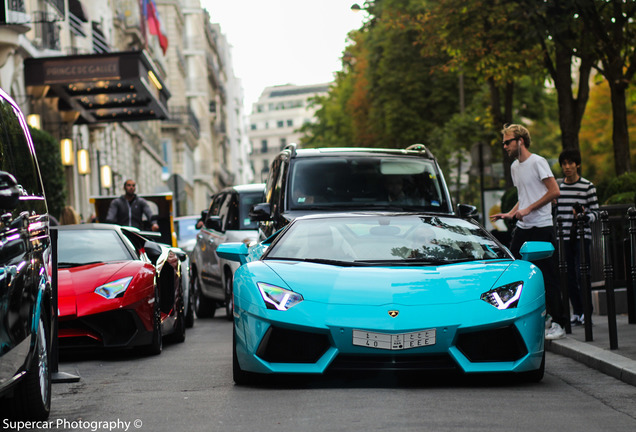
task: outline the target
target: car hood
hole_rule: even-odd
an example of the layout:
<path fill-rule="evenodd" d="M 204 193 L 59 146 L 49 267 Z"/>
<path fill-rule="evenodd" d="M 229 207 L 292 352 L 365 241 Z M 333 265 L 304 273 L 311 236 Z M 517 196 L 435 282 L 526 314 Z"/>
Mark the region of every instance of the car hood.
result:
<path fill-rule="evenodd" d="M 58 269 L 58 308 L 60 317 L 73 316 L 78 313 L 78 304 L 81 303 L 85 307 L 90 309 L 100 306 L 93 303 L 96 301 L 105 301 L 100 297 L 97 299 L 91 295 L 97 287 L 111 281 L 128 276 L 135 276 L 144 264 L 140 261 L 120 261 L 116 262 L 100 263 L 74 267 Z"/>
<path fill-rule="evenodd" d="M 267 260 L 265 265 L 278 275 L 286 287 L 303 295 L 306 300 L 335 304 L 350 304 L 354 298 L 357 305 L 373 305 L 396 304 L 406 305 L 455 303 L 479 299 L 481 293 L 495 287 L 513 261 L 506 260 L 497 261 L 462 263 L 440 266 L 396 267 L 343 267 L 321 264 Z M 504 279 L 501 284 L 514 282 Z"/>

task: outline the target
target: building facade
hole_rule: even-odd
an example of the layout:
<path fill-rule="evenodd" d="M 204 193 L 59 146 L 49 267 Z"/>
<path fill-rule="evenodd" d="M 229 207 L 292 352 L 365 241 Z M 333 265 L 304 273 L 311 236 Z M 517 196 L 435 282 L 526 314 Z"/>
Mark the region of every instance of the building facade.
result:
<path fill-rule="evenodd" d="M 244 156 L 245 121 L 218 113 L 242 111 L 242 91 L 233 74 L 228 45 L 218 26 L 209 22 L 209 13 L 202 8 L 199 0 L 5 0 L 0 31 L 0 86 L 10 94 L 38 127 L 52 135 L 68 153 L 66 161 L 67 204 L 73 205 L 86 220 L 94 211 L 90 202 L 92 196 L 122 194 L 125 179 L 132 178 L 137 181 L 139 194 L 173 192 L 174 215 L 195 214 L 208 206 L 210 195 L 237 177 L 250 178 L 250 168 Z M 220 158 L 237 163 L 224 163 Z"/>
<path fill-rule="evenodd" d="M 310 106 L 310 99 L 319 95 L 327 95 L 330 83 L 298 86 L 291 84 L 268 87 L 264 89 L 258 100 L 253 106 L 249 120 L 250 126 L 248 134 L 252 149 L 250 161 L 256 182 L 266 181 L 270 163 L 280 150 L 291 143 L 298 143 L 302 135 L 298 130 L 303 124 L 314 121 L 315 109 Z"/>

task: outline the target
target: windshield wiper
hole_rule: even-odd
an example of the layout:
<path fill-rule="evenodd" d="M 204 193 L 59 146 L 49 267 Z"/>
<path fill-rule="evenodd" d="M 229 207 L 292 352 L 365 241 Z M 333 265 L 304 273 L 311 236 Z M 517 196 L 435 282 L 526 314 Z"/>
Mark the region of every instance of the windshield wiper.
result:
<path fill-rule="evenodd" d="M 101 263 L 104 261 L 93 261 L 91 262 L 58 262 L 58 268 L 68 268 L 82 266 Z"/>
<path fill-rule="evenodd" d="M 365 266 L 369 264 L 363 262 L 355 261 L 347 261 L 337 260 L 318 258 L 302 258 L 280 257 L 273 257 L 269 256 L 263 259 L 268 260 L 273 260 L 294 261 L 314 263 L 330 265 L 345 267 L 358 266 Z"/>

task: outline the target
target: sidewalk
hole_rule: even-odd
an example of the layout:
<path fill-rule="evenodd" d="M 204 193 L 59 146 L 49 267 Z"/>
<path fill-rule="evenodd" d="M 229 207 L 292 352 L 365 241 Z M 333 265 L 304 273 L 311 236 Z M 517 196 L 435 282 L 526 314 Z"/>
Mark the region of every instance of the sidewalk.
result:
<path fill-rule="evenodd" d="M 607 315 L 593 315 L 592 337 L 593 341 L 585 342 L 585 326 L 572 327 L 572 334 L 567 334 L 565 338 L 546 342 L 545 346 L 546 350 L 552 352 L 572 358 L 590 367 L 621 380 L 626 383 L 636 386 L 636 324 L 629 324 L 627 314 L 617 315 L 616 321 L 617 325 L 617 339 L 618 349 L 610 350 L 609 326 Z"/>

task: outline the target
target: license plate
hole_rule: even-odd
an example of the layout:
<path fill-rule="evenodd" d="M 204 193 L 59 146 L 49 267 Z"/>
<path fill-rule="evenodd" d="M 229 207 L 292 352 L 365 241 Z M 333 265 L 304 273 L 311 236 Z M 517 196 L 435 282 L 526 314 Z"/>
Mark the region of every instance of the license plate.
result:
<path fill-rule="evenodd" d="M 376 333 L 359 330 L 353 330 L 353 345 L 358 346 L 364 346 L 372 348 L 390 350 L 398 350 L 409 349 L 436 344 L 436 329 L 429 329 L 414 332 L 397 334 Z"/>

